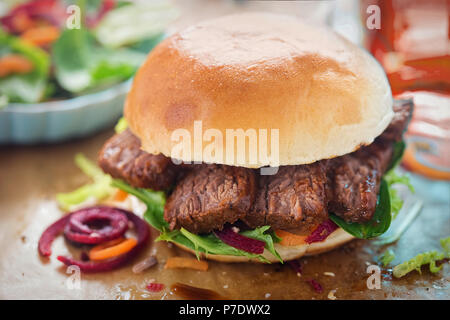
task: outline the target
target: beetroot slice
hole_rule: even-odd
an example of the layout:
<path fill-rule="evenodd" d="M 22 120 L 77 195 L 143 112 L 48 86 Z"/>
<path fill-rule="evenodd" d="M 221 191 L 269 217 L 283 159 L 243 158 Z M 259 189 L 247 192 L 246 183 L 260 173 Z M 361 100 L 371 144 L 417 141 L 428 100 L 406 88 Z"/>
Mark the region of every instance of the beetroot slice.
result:
<path fill-rule="evenodd" d="M 290 260 L 292 261 L 288 261 L 289 266 L 293 269 L 296 273 L 301 275 L 302 273 L 302 267 L 299 261 L 297 260 Z"/>
<path fill-rule="evenodd" d="M 323 289 L 320 283 L 314 279 L 309 279 L 311 280 L 305 280 L 309 283 L 316 293 L 322 293 L 323 291 Z"/>
<path fill-rule="evenodd" d="M 227 226 L 223 230 L 219 231 L 215 231 L 216 236 L 225 243 L 235 248 L 251 253 L 258 254 L 262 254 L 264 251 L 265 242 L 247 237 L 239 234 L 233 231 L 231 227 Z"/>
<path fill-rule="evenodd" d="M 137 236 L 137 245 L 132 249 L 128 252 L 116 258 L 103 262 L 81 261 L 63 256 L 57 256 L 58 260 L 62 262 L 68 266 L 75 265 L 79 267 L 81 271 L 87 273 L 91 273 L 109 271 L 117 268 L 121 266 L 127 262 L 132 258 L 142 249 L 149 238 L 150 234 L 150 230 L 148 224 L 143 220 L 137 216 L 130 212 L 125 210 L 120 209 L 116 209 L 124 213 L 127 217 L 133 224 L 136 230 Z"/>
<path fill-rule="evenodd" d="M 42 234 L 39 240 L 38 245 L 38 250 L 41 256 L 47 257 L 51 255 L 51 246 L 54 240 L 58 235 L 62 233 L 70 218 L 71 214 L 68 214 L 55 222 L 46 229 Z"/>
<path fill-rule="evenodd" d="M 86 23 L 89 28 L 93 28 L 97 26 L 106 13 L 107 13 L 111 10 L 116 6 L 115 0 L 103 0 L 101 4 L 100 8 L 97 13 L 93 16 L 87 16 L 86 19 Z"/>
<path fill-rule="evenodd" d="M 67 238 L 71 241 L 84 244 L 97 244 L 112 240 L 121 237 L 126 231 L 128 227 L 128 218 L 120 209 L 103 206 L 97 206 L 95 207 L 85 208 L 72 213 L 67 225 L 65 226 L 64 233 Z M 107 224 L 97 229 L 93 229 L 88 225 L 91 224 L 99 223 L 107 221 Z"/>
<path fill-rule="evenodd" d="M 156 283 L 152 282 L 154 283 L 149 283 L 146 287 L 146 289 L 150 292 L 160 292 L 165 286 L 164 284 L 160 283 Z"/>
<path fill-rule="evenodd" d="M 338 228 L 338 227 L 333 221 L 329 219 L 321 224 L 306 238 L 305 242 L 309 244 L 316 242 L 320 242 L 325 240 L 330 234 Z"/>

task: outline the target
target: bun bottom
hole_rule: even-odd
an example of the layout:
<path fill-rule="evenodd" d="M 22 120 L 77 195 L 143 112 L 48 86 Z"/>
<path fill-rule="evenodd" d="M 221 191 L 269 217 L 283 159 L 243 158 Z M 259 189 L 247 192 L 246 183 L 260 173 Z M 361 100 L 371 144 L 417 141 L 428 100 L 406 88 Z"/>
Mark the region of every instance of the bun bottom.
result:
<path fill-rule="evenodd" d="M 325 241 L 312 243 L 313 244 L 306 244 L 295 246 L 285 246 L 275 243 L 275 248 L 280 255 L 283 261 L 295 260 L 303 256 L 309 256 L 329 251 L 338 247 L 354 239 L 354 237 L 343 230 L 344 229 L 339 228 L 329 235 Z M 243 256 L 215 255 L 200 253 L 200 257 L 210 260 L 222 262 L 235 263 L 243 262 L 264 263 L 258 259 L 245 257 Z M 280 261 L 265 249 L 262 255 L 273 264 Z M 180 244 L 173 243 L 178 247 L 195 255 L 195 251 Z"/>

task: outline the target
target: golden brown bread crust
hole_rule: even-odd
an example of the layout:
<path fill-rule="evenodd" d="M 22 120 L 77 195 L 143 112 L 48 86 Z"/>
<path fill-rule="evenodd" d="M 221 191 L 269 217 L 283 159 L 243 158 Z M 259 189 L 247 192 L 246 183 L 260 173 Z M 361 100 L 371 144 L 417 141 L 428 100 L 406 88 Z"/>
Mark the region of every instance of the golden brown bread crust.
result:
<path fill-rule="evenodd" d="M 171 141 L 171 134 L 175 129 L 184 128 L 190 131 L 193 137 L 193 121 L 202 120 L 203 132 L 210 127 L 220 130 L 225 138 L 226 129 L 279 129 L 279 165 L 293 165 L 304 164 L 349 153 L 363 145 L 371 143 L 387 126 L 392 118 L 392 99 L 389 85 L 382 69 L 369 54 L 331 31 L 307 25 L 291 17 L 270 14 L 255 13 L 228 16 L 204 22 L 169 37 L 154 49 L 138 72 L 126 101 L 125 115 L 133 132 L 141 139 L 143 149 L 150 153 L 161 153 L 169 157 L 175 142 Z M 237 165 L 236 161 L 214 161 L 208 158 L 199 159 L 192 151 L 192 157 L 183 159 Z M 268 159 L 261 159 L 257 164 L 244 163 L 240 166 L 257 167 L 273 164 Z"/>

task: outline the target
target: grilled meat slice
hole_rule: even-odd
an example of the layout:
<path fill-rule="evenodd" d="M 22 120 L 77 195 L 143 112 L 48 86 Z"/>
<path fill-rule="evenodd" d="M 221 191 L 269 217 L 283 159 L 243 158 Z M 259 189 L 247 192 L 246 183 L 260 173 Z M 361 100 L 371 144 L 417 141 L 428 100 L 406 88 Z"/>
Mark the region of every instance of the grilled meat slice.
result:
<path fill-rule="evenodd" d="M 377 140 L 383 139 L 384 140 L 396 141 L 400 141 L 404 132 L 406 130 L 412 115 L 413 108 L 413 104 L 412 100 L 395 100 L 393 108 L 394 112 L 394 116 L 391 122 L 388 127 Z"/>
<path fill-rule="evenodd" d="M 167 189 L 173 185 L 181 169 L 179 166 L 174 165 L 171 159 L 161 154 L 156 155 L 150 154 L 142 150 L 140 140 L 128 129 L 123 132 L 115 135 L 107 141 L 101 150 L 98 157 L 98 164 L 104 171 L 113 177 L 122 179 L 136 187 L 149 188 L 155 190 L 163 190 Z"/>
<path fill-rule="evenodd" d="M 376 142 L 355 152 L 328 161 L 328 181 L 327 185 L 328 211 L 343 217 L 346 221 L 363 223 L 369 221 L 372 217 L 375 211 L 380 183 L 381 178 L 387 168 L 392 156 L 392 143 L 383 143 L 381 140 Z"/>
<path fill-rule="evenodd" d="M 311 229 L 327 219 L 328 215 L 325 187 L 327 181 L 326 174 L 326 167 L 323 162 L 317 162 L 313 164 L 298 166 L 286 166 L 280 167 L 277 174 L 269 176 L 259 176 L 257 196 L 254 204 L 252 208 L 242 220 L 251 227 L 256 227 L 265 225 L 269 225 L 276 229 L 293 229 L 306 231 Z"/>
<path fill-rule="evenodd" d="M 179 229 L 182 227 L 194 233 L 206 233 L 216 229 L 221 230 L 225 223 L 232 223 L 243 217 L 249 210 L 255 198 L 256 184 L 254 171 L 246 168 L 221 165 L 199 165 L 191 171 L 187 173 L 185 177 L 178 182 L 173 192 L 169 197 L 165 206 L 164 213 L 165 220 L 169 222 L 171 229 Z"/>

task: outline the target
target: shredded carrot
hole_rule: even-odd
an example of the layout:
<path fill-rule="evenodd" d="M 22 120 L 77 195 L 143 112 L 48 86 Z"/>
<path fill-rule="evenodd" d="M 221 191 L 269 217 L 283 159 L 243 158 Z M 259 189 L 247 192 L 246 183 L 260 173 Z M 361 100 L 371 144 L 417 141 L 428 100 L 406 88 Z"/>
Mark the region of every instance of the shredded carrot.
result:
<path fill-rule="evenodd" d="M 119 238 L 108 242 L 103 244 L 98 245 L 92 248 L 89 252 L 89 256 L 90 260 L 103 260 L 115 257 L 126 253 L 136 246 L 138 240 L 131 238 L 124 240 L 123 238 Z"/>
<path fill-rule="evenodd" d="M 298 235 L 282 230 L 276 230 L 275 232 L 278 237 L 282 239 L 279 243 L 284 246 L 294 246 L 301 245 L 306 243 L 305 241 L 308 236 Z"/>
<path fill-rule="evenodd" d="M 127 199 L 128 195 L 128 193 L 120 189 L 118 189 L 114 196 L 114 200 L 117 201 L 121 202 Z"/>
<path fill-rule="evenodd" d="M 119 238 L 108 241 L 97 245 L 90 250 L 92 250 L 97 251 L 114 246 L 124 241 L 126 239 L 122 237 L 119 237 Z"/>
<path fill-rule="evenodd" d="M 13 54 L 9 54 L 0 58 L 0 77 L 4 77 L 15 73 L 24 74 L 32 71 L 34 67 L 32 63 L 24 57 L 20 55 Z"/>
<path fill-rule="evenodd" d="M 44 46 L 50 44 L 55 41 L 59 37 L 60 33 L 59 28 L 52 26 L 40 26 L 38 27 L 32 28 L 25 31 L 21 36 L 23 40 L 36 46 Z"/>
<path fill-rule="evenodd" d="M 208 269 L 208 263 L 205 261 L 195 259 L 191 258 L 177 257 L 170 257 L 167 261 L 165 265 L 165 269 L 183 268 L 196 269 L 194 270 L 207 271 Z"/>

